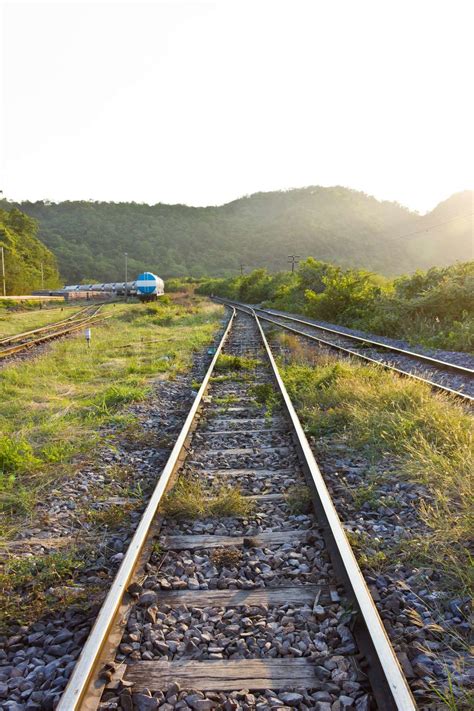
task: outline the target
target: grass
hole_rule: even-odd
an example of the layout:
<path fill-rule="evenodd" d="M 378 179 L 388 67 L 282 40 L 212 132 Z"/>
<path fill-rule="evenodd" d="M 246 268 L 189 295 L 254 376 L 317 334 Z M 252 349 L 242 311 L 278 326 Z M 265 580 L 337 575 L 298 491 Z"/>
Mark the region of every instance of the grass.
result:
<path fill-rule="evenodd" d="M 367 568 L 377 573 L 382 573 L 385 569 L 390 559 L 389 552 L 383 550 L 381 541 L 362 532 L 356 532 L 346 531 L 346 535 L 359 563 L 362 568 Z"/>
<path fill-rule="evenodd" d="M 165 515 L 178 519 L 193 519 L 211 517 L 247 516 L 252 510 L 254 505 L 247 497 L 242 496 L 238 489 L 229 487 L 221 487 L 212 497 L 205 491 L 199 481 L 188 477 L 181 477 L 165 499 L 163 509 Z"/>
<path fill-rule="evenodd" d="M 313 509 L 312 502 L 311 493 L 308 487 L 304 485 L 294 485 L 289 487 L 285 495 L 286 502 L 290 510 L 291 514 L 295 515 L 302 514 L 307 514 L 311 513 Z"/>
<path fill-rule="evenodd" d="M 114 528 L 124 523 L 128 518 L 133 507 L 130 503 L 125 504 L 115 504 L 101 508 L 87 508 L 82 511 L 80 515 L 82 520 L 92 524 L 98 528 Z"/>
<path fill-rule="evenodd" d="M 221 406 L 226 406 L 231 405 L 237 402 L 239 400 L 238 399 L 236 395 L 231 393 L 231 394 L 226 395 L 219 397 L 213 397 L 213 402 L 218 405 Z"/>
<path fill-rule="evenodd" d="M 3 367 L 0 374 L 0 511 L 3 515 L 3 533 L 7 532 L 12 516 L 31 512 L 36 500 L 45 495 L 51 482 L 64 474 L 72 474 L 71 460 L 79 453 L 95 455 L 100 430 L 106 425 L 133 429 L 130 416 L 121 412 L 125 405 L 147 398 L 153 377 L 172 378 L 190 367 L 193 353 L 207 346 L 220 324 L 223 308 L 197 299 L 189 299 L 184 304 L 166 303 L 145 306 L 137 303 L 105 305 L 102 310 L 112 318 L 93 327 L 92 342 L 89 350 L 81 336 L 53 343 L 39 358 Z M 170 318 L 170 325 L 158 326 L 153 322 L 157 314 Z M 143 431 L 141 439 L 152 437 Z M 135 441 L 140 440 L 135 430 Z"/>
<path fill-rule="evenodd" d="M 419 482 L 424 485 L 427 495 L 416 502 L 419 517 L 426 523 L 425 533 L 417 533 L 404 540 L 396 555 L 411 565 L 434 567 L 442 574 L 447 589 L 457 594 L 465 594 L 472 589 L 472 559 L 469 548 L 474 522 L 472 487 L 473 458 L 472 435 L 472 418 L 460 403 L 447 396 L 433 393 L 425 384 L 400 378 L 377 367 L 339 361 L 331 357 L 324 357 L 316 367 L 294 359 L 282 367 L 282 374 L 289 393 L 298 407 L 306 432 L 329 443 L 343 442 L 349 452 L 362 453 L 372 465 L 371 479 L 353 494 L 355 505 L 375 504 L 378 498 L 377 484 L 382 482 L 383 472 L 377 473 L 377 465 L 388 455 L 398 463 L 398 475 L 402 480 Z M 378 500 L 378 505 L 393 506 L 392 499 Z M 375 552 L 379 564 L 382 556 Z"/>
<path fill-rule="evenodd" d="M 78 312 L 84 305 L 76 306 L 70 306 L 59 302 L 56 306 L 40 309 L 37 304 L 35 309 L 24 310 L 0 309 L 0 338 L 22 332 L 35 329 L 66 318 Z"/>
<path fill-rule="evenodd" d="M 272 383 L 260 383 L 250 388 L 250 394 L 258 404 L 266 408 L 266 416 L 271 417 L 273 410 L 281 405 L 281 399 L 275 387 Z"/>
<path fill-rule="evenodd" d="M 224 354 L 220 354 L 215 365 L 215 371 L 222 372 L 248 370 L 256 368 L 259 363 L 259 360 L 241 356 Z"/>
<path fill-rule="evenodd" d="M 84 559 L 74 549 L 66 552 L 55 552 L 40 556 L 20 557 L 13 557 L 5 561 L 0 572 L 0 593 L 2 600 L 2 606 L 0 614 L 0 630 L 7 630 L 9 625 L 13 622 L 24 624 L 36 619 L 43 611 L 48 610 L 60 609 L 74 601 L 77 597 L 77 591 L 72 587 L 79 571 L 84 567 Z"/>

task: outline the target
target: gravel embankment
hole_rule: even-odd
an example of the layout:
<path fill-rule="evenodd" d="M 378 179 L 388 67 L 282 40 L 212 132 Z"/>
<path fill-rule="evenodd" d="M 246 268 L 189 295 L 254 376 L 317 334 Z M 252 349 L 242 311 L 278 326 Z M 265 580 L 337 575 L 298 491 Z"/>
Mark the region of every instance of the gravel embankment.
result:
<path fill-rule="evenodd" d="M 355 335 L 371 339 L 387 345 L 405 349 L 409 351 L 474 370 L 474 357 L 468 353 L 453 352 L 434 349 L 426 349 L 418 346 L 413 347 L 404 341 L 370 334 L 317 320 L 305 316 L 269 310 L 267 315 L 285 325 L 339 346 L 343 347 L 375 360 L 386 363 L 405 372 L 413 374 L 443 386 L 466 394 L 474 397 L 474 378 L 468 374 L 447 371 L 436 366 L 399 353 L 367 346 L 344 336 L 344 334 Z M 278 318 L 280 314 L 303 319 L 312 323 L 315 327 Z M 317 326 L 329 327 L 338 331 L 341 336 L 318 329 Z"/>
<path fill-rule="evenodd" d="M 390 551 L 401 542 L 409 542 L 416 535 L 431 534 L 426 523 L 420 519 L 418 508 L 420 501 L 431 501 L 430 494 L 422 484 L 408 481 L 400 470 L 400 464 L 395 457 L 387 457 L 376 464 L 352 448 L 350 441 L 341 442 L 339 435 L 336 441 L 310 439 L 310 443 L 345 529 L 356 537 L 364 553 L 375 558 L 380 550 L 387 557 L 380 565 L 384 572 L 366 568 L 364 574 L 405 674 L 421 709 L 445 708 L 430 690 L 433 686 L 446 690 L 452 682 L 455 697 L 461 699 L 466 692 L 474 691 L 474 659 L 469 652 L 470 636 L 472 631 L 470 619 L 472 600 L 469 596 L 458 597 L 445 588 L 435 567 L 425 567 L 402 563 Z M 358 490 L 374 480 L 378 482 L 369 499 L 357 508 L 354 496 Z M 317 356 L 318 348 L 310 345 Z M 307 340 L 301 342 L 308 348 Z"/>
<path fill-rule="evenodd" d="M 72 592 L 93 603 L 71 605 L 68 609 L 45 615 L 29 626 L 12 625 L 8 634 L 0 636 L 0 709 L 11 711 L 35 711 L 53 709 L 63 691 L 105 595 L 120 564 L 157 476 L 167 459 L 176 436 L 182 426 L 195 394 L 191 386 L 193 380 L 201 378 L 212 356 L 205 353 L 196 356 L 192 371 L 171 381 L 156 380 L 150 397 L 144 402 L 127 407 L 126 411 L 139 418 L 142 436 L 138 441 L 124 439 L 120 432 L 109 429 L 102 431 L 103 447 L 78 461 L 74 477 L 58 481 L 46 500 L 36 507 L 32 521 L 26 521 L 16 539 L 8 543 L 7 551 L 18 556 L 44 556 L 55 551 L 74 550 L 87 560 L 84 571 L 79 573 Z M 124 506 L 130 509 L 121 526 L 98 526 L 85 518 L 84 511 L 101 512 Z M 57 585 L 44 592 L 57 601 L 69 591 L 59 580 Z M 137 493 L 124 492 L 124 483 Z M 42 543 L 28 543 L 32 539 L 40 539 Z M 53 539 L 52 543 L 42 539 Z"/>

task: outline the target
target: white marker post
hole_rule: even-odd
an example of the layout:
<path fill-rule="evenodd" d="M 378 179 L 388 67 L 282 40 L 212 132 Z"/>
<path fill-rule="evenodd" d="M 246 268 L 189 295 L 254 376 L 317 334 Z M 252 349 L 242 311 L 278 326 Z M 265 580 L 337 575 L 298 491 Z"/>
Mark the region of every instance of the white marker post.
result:
<path fill-rule="evenodd" d="M 91 330 L 90 328 L 86 328 L 85 331 L 85 336 L 87 343 L 88 348 L 90 348 L 91 336 Z"/>

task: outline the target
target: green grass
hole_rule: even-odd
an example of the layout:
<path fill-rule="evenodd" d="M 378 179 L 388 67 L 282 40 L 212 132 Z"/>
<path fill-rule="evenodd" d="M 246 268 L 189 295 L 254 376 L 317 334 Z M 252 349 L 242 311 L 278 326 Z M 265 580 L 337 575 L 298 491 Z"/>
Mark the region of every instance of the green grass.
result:
<path fill-rule="evenodd" d="M 296 515 L 301 514 L 308 514 L 312 512 L 313 508 L 310 489 L 305 485 L 292 485 L 287 491 L 285 495 L 286 502 L 292 514 Z"/>
<path fill-rule="evenodd" d="M 222 308 L 195 298 L 182 303 L 160 303 L 152 307 L 139 304 L 111 304 L 103 307 L 103 312 L 113 317 L 92 328 L 92 341 L 89 350 L 82 335 L 54 343 L 37 359 L 5 366 L 0 373 L 0 509 L 7 517 L 31 511 L 36 499 L 42 497 L 51 482 L 65 473 L 71 474 L 70 460 L 79 453 L 88 453 L 94 458 L 101 426 L 113 424 L 131 428 L 130 416 L 121 412 L 127 404 L 145 399 L 150 390 L 150 381 L 156 377 L 173 378 L 190 367 L 193 353 L 202 349 L 210 342 L 222 318 Z M 157 312 L 170 320 L 169 326 L 157 326 L 154 322 Z"/>
<path fill-rule="evenodd" d="M 5 561 L 0 572 L 0 593 L 2 600 L 0 615 L 0 631 L 7 630 L 12 622 L 27 624 L 47 610 L 61 609 L 77 600 L 77 591 L 72 587 L 77 574 L 84 566 L 84 559 L 74 549 L 62 552 L 55 552 L 40 556 L 20 557 L 13 557 Z M 54 592 L 46 592 L 51 589 L 58 589 Z"/>
<path fill-rule="evenodd" d="M 241 356 L 224 354 L 220 354 L 215 365 L 215 371 L 220 372 L 250 370 L 256 368 L 259 363 L 259 360 Z"/>
<path fill-rule="evenodd" d="M 4 309 L 0 308 L 0 338 L 22 332 L 35 329 L 66 318 L 78 312 L 85 305 L 71 306 L 61 303 L 52 307 L 41 309 L 37 307 L 33 310 L 20 310 Z"/>
<path fill-rule="evenodd" d="M 266 408 L 266 416 L 270 418 L 274 409 L 278 407 L 281 403 L 281 399 L 275 387 L 272 383 L 260 383 L 250 388 L 250 394 L 255 399 L 256 403 Z"/>
<path fill-rule="evenodd" d="M 427 497 L 416 502 L 419 516 L 426 523 L 426 532 L 413 534 L 395 553 L 400 559 L 412 565 L 434 567 L 443 575 L 447 589 L 462 595 L 472 588 L 472 562 L 468 547 L 474 525 L 472 486 L 473 460 L 472 433 L 472 418 L 460 404 L 450 397 L 434 393 L 422 383 L 400 378 L 379 368 L 340 361 L 329 357 L 314 366 L 296 361 L 282 366 L 282 374 L 289 393 L 297 405 L 306 432 L 328 443 L 343 442 L 349 452 L 362 453 L 372 466 L 370 479 L 354 492 L 355 505 L 375 504 L 378 496 L 377 485 L 383 481 L 383 467 L 376 468 L 388 456 L 399 462 L 397 475 L 402 480 L 420 482 L 426 487 Z M 380 505 L 393 506 L 391 498 L 378 501 Z M 379 550 L 371 554 L 381 561 Z"/>
<path fill-rule="evenodd" d="M 133 506 L 130 503 L 122 504 L 115 504 L 101 508 L 86 508 L 81 513 L 81 519 L 93 524 L 99 528 L 105 527 L 108 528 L 114 528 L 121 525 L 129 516 Z"/>
<path fill-rule="evenodd" d="M 203 488 L 199 481 L 191 478 L 181 477 L 168 495 L 164 502 L 163 511 L 167 516 L 178 519 L 217 517 L 246 516 L 252 511 L 253 503 L 247 497 L 243 497 L 238 489 L 229 487 L 222 487 L 210 496 Z"/>

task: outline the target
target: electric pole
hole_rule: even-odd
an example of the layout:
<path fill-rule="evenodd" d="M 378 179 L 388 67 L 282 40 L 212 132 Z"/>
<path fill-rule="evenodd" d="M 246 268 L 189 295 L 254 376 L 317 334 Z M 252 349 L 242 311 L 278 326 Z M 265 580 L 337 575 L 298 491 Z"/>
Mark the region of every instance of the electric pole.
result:
<path fill-rule="evenodd" d="M 0 248 L 1 250 L 1 256 L 2 270 L 3 292 L 3 296 L 6 296 L 6 287 L 5 266 L 4 247 L 2 244 Z M 0 190 L 0 195 L 3 195 L 3 190 Z"/>
<path fill-rule="evenodd" d="M 128 253 L 124 253 L 125 261 L 125 279 L 124 296 L 126 302 L 127 300 L 127 293 L 128 273 Z"/>
<path fill-rule="evenodd" d="M 288 263 L 291 263 L 291 271 L 293 275 L 295 268 L 295 264 L 297 264 L 300 258 L 300 255 L 288 255 Z"/>
<path fill-rule="evenodd" d="M 42 261 L 41 263 L 41 280 L 42 290 L 44 290 L 44 266 Z"/>
<path fill-rule="evenodd" d="M 1 249 L 1 254 L 2 270 L 3 290 L 3 296 L 6 296 L 6 286 L 5 269 L 4 248 L 3 244 L 0 249 Z"/>
<path fill-rule="evenodd" d="M 241 263 L 240 266 L 240 272 L 241 276 L 242 276 L 244 272 L 243 272 L 245 265 Z"/>

